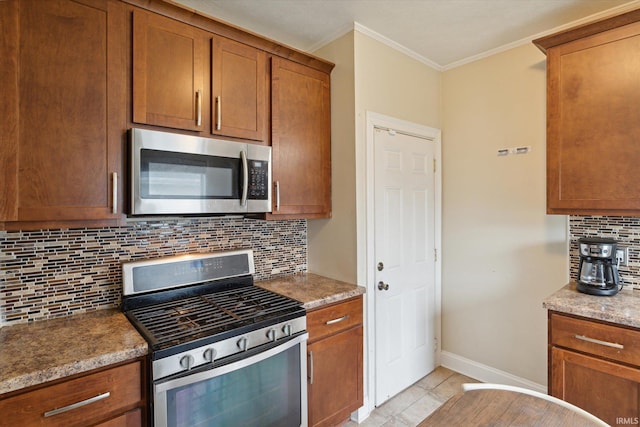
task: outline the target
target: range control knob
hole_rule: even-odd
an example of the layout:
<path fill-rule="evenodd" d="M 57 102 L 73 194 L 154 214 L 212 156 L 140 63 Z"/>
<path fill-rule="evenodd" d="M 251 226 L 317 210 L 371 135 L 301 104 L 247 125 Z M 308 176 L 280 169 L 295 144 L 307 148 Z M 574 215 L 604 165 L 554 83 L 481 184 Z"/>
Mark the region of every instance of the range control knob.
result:
<path fill-rule="evenodd" d="M 246 337 L 243 337 L 238 340 L 237 345 L 240 350 L 244 352 L 245 351 L 247 351 L 248 343 L 248 341 Z"/>
<path fill-rule="evenodd" d="M 268 339 L 273 342 L 274 341 L 276 341 L 276 330 L 272 328 L 268 330 L 266 334 L 267 338 Z"/>
<path fill-rule="evenodd" d="M 189 354 L 187 354 L 180 359 L 179 363 L 181 367 L 187 371 L 191 369 L 194 365 L 195 360 L 193 356 Z"/>
<path fill-rule="evenodd" d="M 213 363 L 215 360 L 217 353 L 215 349 L 213 348 L 208 348 L 204 351 L 203 355 L 204 359 L 209 363 Z"/>
<path fill-rule="evenodd" d="M 284 334 L 287 336 L 291 336 L 292 332 L 292 328 L 291 324 L 285 324 L 282 329 Z"/>

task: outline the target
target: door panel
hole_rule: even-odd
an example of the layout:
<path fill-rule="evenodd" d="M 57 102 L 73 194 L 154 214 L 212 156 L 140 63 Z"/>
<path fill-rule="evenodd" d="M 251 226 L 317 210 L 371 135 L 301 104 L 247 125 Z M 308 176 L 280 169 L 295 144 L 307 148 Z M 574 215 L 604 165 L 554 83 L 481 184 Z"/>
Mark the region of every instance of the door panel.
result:
<path fill-rule="evenodd" d="M 330 94 L 329 75 L 322 73 L 300 64 L 280 58 L 273 57 L 272 62 L 272 146 L 274 193 L 273 219 L 287 214 L 291 218 L 327 218 L 331 216 L 331 181 Z"/>
<path fill-rule="evenodd" d="M 212 37 L 212 84 L 213 88 L 212 103 L 213 104 L 211 121 L 213 134 L 263 141 L 267 139 L 266 117 L 267 94 L 266 89 L 267 81 L 266 54 L 252 47 L 221 37 Z"/>
<path fill-rule="evenodd" d="M 435 308 L 435 269 L 434 265 L 435 235 L 435 178 L 432 166 L 435 154 L 435 142 L 426 139 L 376 130 L 374 141 L 375 170 L 374 174 L 375 220 L 375 251 L 376 263 L 383 262 L 384 268 L 376 274 L 375 302 L 376 330 L 376 406 L 380 404 L 421 378 L 434 368 Z"/>
<path fill-rule="evenodd" d="M 190 130 L 202 130 L 202 116 L 205 103 L 204 83 L 204 37 L 196 28 L 165 17 L 137 10 L 133 14 L 133 122 Z"/>

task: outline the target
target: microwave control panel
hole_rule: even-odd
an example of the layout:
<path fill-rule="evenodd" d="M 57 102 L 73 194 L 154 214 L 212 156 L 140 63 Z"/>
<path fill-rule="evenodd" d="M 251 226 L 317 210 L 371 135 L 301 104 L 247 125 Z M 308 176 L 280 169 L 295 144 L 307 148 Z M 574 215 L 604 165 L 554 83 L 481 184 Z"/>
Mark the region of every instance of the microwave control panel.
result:
<path fill-rule="evenodd" d="M 259 200 L 267 200 L 269 187 L 268 170 L 269 165 L 267 161 L 263 161 L 249 160 L 249 174 L 248 195 L 248 199 Z"/>

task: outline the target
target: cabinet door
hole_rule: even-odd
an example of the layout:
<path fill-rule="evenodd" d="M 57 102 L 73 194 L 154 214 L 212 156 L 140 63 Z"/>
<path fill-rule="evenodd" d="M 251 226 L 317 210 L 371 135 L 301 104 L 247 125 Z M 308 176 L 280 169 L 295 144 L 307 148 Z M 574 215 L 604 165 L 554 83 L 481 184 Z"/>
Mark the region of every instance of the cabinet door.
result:
<path fill-rule="evenodd" d="M 274 197 L 273 217 L 326 218 L 331 217 L 331 177 L 330 106 L 330 82 L 329 75 L 285 59 L 273 57 L 272 62 L 272 130 Z"/>
<path fill-rule="evenodd" d="M 548 49 L 548 121 L 547 154 L 547 209 L 549 213 L 568 214 L 640 214 L 640 169 L 638 165 L 640 161 L 640 111 L 636 107 L 640 99 L 640 85 L 638 81 L 640 70 L 640 23 L 634 23 L 556 47 Z"/>
<path fill-rule="evenodd" d="M 640 412 L 640 370 L 601 359 L 584 355 L 552 346 L 551 353 L 551 385 L 550 394 L 584 409 L 611 425 L 621 424 L 620 419 L 635 420 L 636 425 Z"/>
<path fill-rule="evenodd" d="M 8 102 L 3 108 L 7 122 L 3 124 L 0 151 L 0 166 L 8 180 L 0 210 L 0 221 L 30 221 L 42 223 L 83 220 L 87 221 L 116 220 L 121 216 L 121 198 L 122 146 L 127 113 L 123 107 L 126 97 L 126 14 L 121 3 L 105 0 L 83 1 L 57 0 L 42 2 L 36 1 L 0 2 L 0 18 L 6 42 L 0 43 L 0 54 L 3 58 L 1 92 Z M 12 67 L 4 68 L 5 61 L 12 62 Z M 13 130 L 5 133 L 5 125 Z"/>
<path fill-rule="evenodd" d="M 262 141 L 266 141 L 266 113 L 267 101 L 266 84 L 267 74 L 265 53 L 252 47 L 221 37 L 213 37 L 212 42 L 212 100 L 213 104 L 211 121 L 213 134 Z"/>
<path fill-rule="evenodd" d="M 360 326 L 315 342 L 308 346 L 309 380 L 308 393 L 309 409 L 309 426 L 333 426 L 347 419 L 352 412 L 362 406 L 363 400 L 362 379 L 362 356 L 363 328 Z"/>
<path fill-rule="evenodd" d="M 202 119 L 203 107 L 208 98 L 204 92 L 204 37 L 202 32 L 196 28 L 168 18 L 136 9 L 133 18 L 133 122 L 189 130 L 203 130 Z"/>
<path fill-rule="evenodd" d="M 99 424 L 95 427 L 138 427 L 142 426 L 142 409 L 135 409 L 137 410 L 130 411 L 126 413 L 108 421 Z"/>

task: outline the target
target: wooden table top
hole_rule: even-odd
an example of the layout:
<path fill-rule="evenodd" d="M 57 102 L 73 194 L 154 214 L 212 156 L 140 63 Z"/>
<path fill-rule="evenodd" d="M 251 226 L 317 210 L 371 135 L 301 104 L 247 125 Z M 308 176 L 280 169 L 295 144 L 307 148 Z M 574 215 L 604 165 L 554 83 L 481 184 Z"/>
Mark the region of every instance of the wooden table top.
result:
<path fill-rule="evenodd" d="M 472 390 L 458 393 L 419 424 L 418 427 L 484 426 L 522 426 L 567 427 L 571 426 L 582 427 L 594 426 L 595 424 L 569 409 L 540 398 L 526 394 L 510 391 L 490 389 Z"/>

